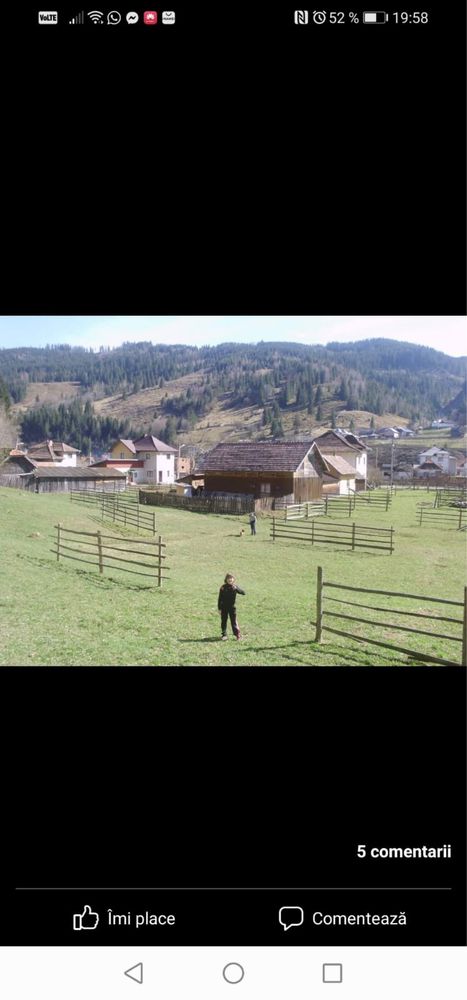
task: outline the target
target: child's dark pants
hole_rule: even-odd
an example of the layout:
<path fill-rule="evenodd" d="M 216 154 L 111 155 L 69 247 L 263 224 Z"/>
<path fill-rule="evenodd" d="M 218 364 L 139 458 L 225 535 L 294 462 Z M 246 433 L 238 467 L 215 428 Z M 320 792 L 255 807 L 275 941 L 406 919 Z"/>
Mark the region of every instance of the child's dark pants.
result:
<path fill-rule="evenodd" d="M 236 609 L 237 608 L 233 607 L 229 609 L 223 608 L 221 611 L 221 630 L 223 635 L 227 634 L 226 633 L 228 617 L 230 621 L 234 635 L 238 635 L 240 631 L 239 628 L 236 616 Z"/>

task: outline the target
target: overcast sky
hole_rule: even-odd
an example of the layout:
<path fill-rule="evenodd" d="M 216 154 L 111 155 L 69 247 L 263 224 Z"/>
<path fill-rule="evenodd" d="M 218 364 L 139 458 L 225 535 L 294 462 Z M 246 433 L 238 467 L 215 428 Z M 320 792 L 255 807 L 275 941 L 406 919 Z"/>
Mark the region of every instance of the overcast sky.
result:
<path fill-rule="evenodd" d="M 17 317 L 0 317 L 0 347 L 42 347 L 47 344 L 64 343 L 98 350 L 102 346 L 117 347 L 124 341 L 149 341 L 166 344 L 184 344 L 196 346 L 213 345 L 228 341 L 254 343 L 260 341 L 286 340 L 307 344 L 325 344 L 330 341 L 346 342 L 377 337 L 383 337 L 431 347 L 453 356 L 467 355 L 467 321 L 465 317 L 319 316 L 282 317 L 270 316 L 101 316 Z"/>

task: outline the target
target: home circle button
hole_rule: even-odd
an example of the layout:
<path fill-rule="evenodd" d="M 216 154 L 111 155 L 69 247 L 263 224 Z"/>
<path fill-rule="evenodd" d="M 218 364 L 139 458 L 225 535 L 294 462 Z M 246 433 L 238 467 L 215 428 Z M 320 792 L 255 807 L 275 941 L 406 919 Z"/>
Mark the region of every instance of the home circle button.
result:
<path fill-rule="evenodd" d="M 244 977 L 245 973 L 243 968 L 240 964 L 236 963 L 229 963 L 224 967 L 223 972 L 223 976 L 225 980 L 229 983 L 234 984 L 239 983 Z"/>

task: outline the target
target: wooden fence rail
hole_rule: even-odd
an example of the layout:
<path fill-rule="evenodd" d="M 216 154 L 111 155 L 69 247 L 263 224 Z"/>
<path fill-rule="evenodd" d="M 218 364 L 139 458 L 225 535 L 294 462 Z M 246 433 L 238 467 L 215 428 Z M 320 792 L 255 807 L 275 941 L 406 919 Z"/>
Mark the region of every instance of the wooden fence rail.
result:
<path fill-rule="evenodd" d="M 160 535 L 157 541 L 145 539 L 123 538 L 113 535 L 105 535 L 98 531 L 93 533 L 68 529 L 59 523 L 55 526 L 57 533 L 53 551 L 58 561 L 62 558 L 68 558 L 98 567 L 100 574 L 107 568 L 143 576 L 157 581 L 157 586 L 161 587 L 169 568 L 165 563 L 166 555 L 163 551 L 166 547 Z M 128 559 L 132 554 L 136 559 Z M 142 572 L 148 569 L 152 572 Z"/>
<path fill-rule="evenodd" d="M 319 543 L 347 546 L 353 550 L 357 548 L 378 549 L 392 554 L 394 547 L 394 529 L 360 525 L 327 521 L 325 522 L 312 519 L 310 523 L 288 523 L 273 517 L 270 535 L 273 541 L 287 539 L 314 544 Z"/>
<path fill-rule="evenodd" d="M 458 501 L 463 502 L 467 501 L 467 485 L 463 485 L 456 488 L 437 489 L 434 504 L 435 508 L 439 508 L 449 506 L 453 503 Z"/>
<path fill-rule="evenodd" d="M 88 496 L 85 492 L 71 491 L 71 500 L 92 504 L 99 513 L 102 519 L 112 520 L 114 523 L 119 522 L 125 526 L 135 527 L 139 530 L 146 530 L 156 536 L 156 520 L 155 511 L 141 510 L 138 502 L 134 499 L 122 499 L 118 494 L 112 495 L 100 493 L 93 493 Z"/>
<path fill-rule="evenodd" d="M 164 506 L 196 513 L 206 513 L 240 515 L 254 511 L 255 503 L 253 496 L 207 496 L 183 497 L 170 494 L 159 493 L 155 491 L 139 489 L 140 503 L 149 505 Z"/>
<path fill-rule="evenodd" d="M 444 528 L 453 528 L 460 529 L 467 525 L 467 509 L 461 508 L 454 510 L 444 508 L 440 510 L 435 509 L 431 506 L 420 505 L 418 512 L 419 518 L 419 527 L 426 524 Z"/>
<path fill-rule="evenodd" d="M 382 640 L 332 627 L 326 623 L 328 618 L 337 619 L 375 627 L 379 636 L 382 629 L 394 630 L 432 638 L 440 638 L 450 643 L 462 644 L 460 666 L 467 666 L 467 587 L 464 587 L 464 601 L 455 601 L 428 596 L 358 587 L 323 580 L 322 566 L 317 568 L 316 622 L 311 622 L 316 628 L 315 641 L 320 642 L 324 631 L 349 639 L 402 653 L 414 659 L 434 664 L 459 665 L 459 661 L 453 658 L 449 660 Z M 399 598 L 409 601 L 446 605 L 463 609 L 463 616 L 456 618 L 444 615 L 433 615 L 426 611 L 412 610 L 406 605 L 403 609 L 377 606 L 347 599 L 349 595 L 355 593 L 371 595 L 368 599 L 373 601 L 375 595 L 382 595 L 387 598 Z M 363 617 L 359 611 L 355 614 L 347 614 L 340 610 L 330 611 L 324 601 L 370 611 L 382 612 L 394 618 L 401 616 L 423 619 L 423 625 L 427 626 L 430 622 L 451 623 L 461 626 L 457 634 L 429 630 L 425 628 L 414 628 L 399 622 Z M 344 598 L 327 596 L 326 587 L 347 592 Z"/>
<path fill-rule="evenodd" d="M 324 502 L 318 501 L 306 501 L 299 504 L 293 504 L 285 505 L 285 521 L 305 518 L 305 519 L 325 514 L 325 507 Z"/>

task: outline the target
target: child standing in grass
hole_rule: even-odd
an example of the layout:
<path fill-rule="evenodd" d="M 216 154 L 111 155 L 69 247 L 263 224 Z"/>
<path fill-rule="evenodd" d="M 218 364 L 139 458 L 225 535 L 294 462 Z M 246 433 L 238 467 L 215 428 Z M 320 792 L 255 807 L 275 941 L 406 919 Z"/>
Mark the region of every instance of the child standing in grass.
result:
<path fill-rule="evenodd" d="M 226 640 L 227 636 L 226 632 L 228 618 L 230 618 L 233 634 L 238 641 L 241 637 L 236 614 L 236 610 L 235 603 L 237 594 L 245 595 L 245 591 L 236 585 L 234 576 L 231 574 L 226 574 L 224 583 L 220 588 L 218 600 L 218 609 L 221 615 L 221 624 L 222 640 Z"/>

